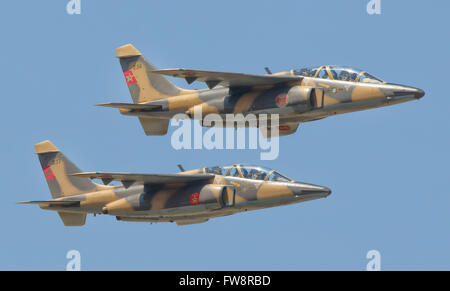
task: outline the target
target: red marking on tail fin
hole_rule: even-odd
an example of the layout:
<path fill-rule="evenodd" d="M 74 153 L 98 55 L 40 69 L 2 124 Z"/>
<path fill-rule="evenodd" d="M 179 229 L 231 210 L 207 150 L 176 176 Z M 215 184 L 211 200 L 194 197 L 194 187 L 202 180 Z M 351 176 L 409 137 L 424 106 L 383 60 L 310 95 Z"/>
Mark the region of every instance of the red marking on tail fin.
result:
<path fill-rule="evenodd" d="M 132 84 L 136 83 L 136 79 L 133 74 L 131 70 L 127 70 L 129 71 L 125 71 L 124 74 L 126 81 L 127 84 Z"/>
<path fill-rule="evenodd" d="M 44 175 L 46 179 L 46 180 L 50 180 L 55 179 L 55 176 L 53 172 L 52 171 L 50 166 L 45 167 L 41 168 L 43 169 Z"/>

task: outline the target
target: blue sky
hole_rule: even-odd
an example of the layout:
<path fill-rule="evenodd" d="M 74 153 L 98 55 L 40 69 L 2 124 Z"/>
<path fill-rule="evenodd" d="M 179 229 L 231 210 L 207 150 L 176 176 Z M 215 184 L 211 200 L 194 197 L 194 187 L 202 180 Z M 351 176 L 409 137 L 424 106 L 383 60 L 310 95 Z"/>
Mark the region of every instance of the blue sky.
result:
<path fill-rule="evenodd" d="M 80 250 L 82 270 L 160 270 L 235 270 L 364 270 L 367 263 L 366 253 L 373 248 L 381 252 L 381 268 L 387 270 L 450 269 L 449 154 L 450 101 L 448 91 L 449 42 L 448 35 L 448 1 L 382 1 L 382 15 L 370 16 L 366 13 L 366 1 L 357 0 L 335 1 L 160 1 L 102 1 L 82 0 L 82 15 L 67 15 L 65 9 L 66 1 L 6 1 L 0 11 L 0 31 L 3 39 L 0 48 L 2 111 L 0 122 L 3 133 L 0 145 L 2 196 L 0 206 L 2 237 L 0 244 L 0 269 L 64 270 L 67 262 L 66 253 L 72 249 Z M 206 151 L 176 151 L 170 147 L 170 135 L 162 137 L 146 137 L 135 118 L 121 116 L 116 110 L 93 106 L 105 102 L 131 102 L 114 49 L 126 43 L 132 43 L 159 68 L 179 67 L 263 74 L 265 65 L 276 71 L 312 65 L 339 64 L 362 68 L 387 81 L 422 88 L 427 94 L 422 100 L 395 106 L 339 116 L 301 125 L 297 133 L 281 139 L 279 159 L 272 161 L 260 161 L 258 150 Z M 17 201 L 51 198 L 32 144 L 49 138 L 82 169 L 158 173 L 176 172 L 178 163 L 189 169 L 211 165 L 244 162 L 274 168 L 294 179 L 330 187 L 334 193 L 328 198 L 300 204 L 246 213 L 180 228 L 174 224 L 148 224 L 116 222 L 113 216 L 88 216 L 86 226 L 79 228 L 65 228 L 55 213 L 41 210 L 37 207 L 15 205 Z M 173 80 L 178 86 L 186 86 L 183 80 Z M 195 83 L 188 88 L 202 88 Z"/>

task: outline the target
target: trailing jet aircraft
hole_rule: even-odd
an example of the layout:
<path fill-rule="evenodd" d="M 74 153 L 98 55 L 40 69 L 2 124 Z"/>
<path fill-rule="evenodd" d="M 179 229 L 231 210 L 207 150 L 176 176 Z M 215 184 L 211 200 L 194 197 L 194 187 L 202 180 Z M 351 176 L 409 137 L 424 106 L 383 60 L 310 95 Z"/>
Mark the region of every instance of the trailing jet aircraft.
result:
<path fill-rule="evenodd" d="M 262 167 L 238 164 L 221 167 L 209 167 L 186 171 L 179 165 L 181 172 L 177 174 L 145 174 L 94 172 L 82 172 L 48 140 L 35 145 L 42 169 L 53 199 L 49 200 L 18 202 L 22 204 L 38 204 L 42 209 L 57 211 L 65 226 L 84 226 L 87 213 L 114 215 L 119 221 L 150 222 L 175 222 L 179 225 L 185 225 L 205 222 L 212 218 L 225 216 L 249 210 L 254 210 L 302 202 L 326 197 L 332 192 L 328 188 L 311 184 L 297 182 L 273 170 Z M 112 186 L 107 184 L 113 181 L 121 181 L 122 185 Z M 101 179 L 105 185 L 94 183 L 90 179 Z"/>
<path fill-rule="evenodd" d="M 166 135 L 170 118 L 179 113 L 184 113 L 190 118 L 196 118 L 195 112 L 201 112 L 199 118 L 201 123 L 207 114 L 241 114 L 245 116 L 251 113 L 257 116 L 261 114 L 279 114 L 279 136 L 289 135 L 296 131 L 300 123 L 322 119 L 329 116 L 396 104 L 418 99 L 424 96 L 424 91 L 416 88 L 384 82 L 365 71 L 347 67 L 326 65 L 313 68 L 296 69 L 272 74 L 266 67 L 267 74 L 246 74 L 195 70 L 178 68 L 158 70 L 130 43 L 116 49 L 116 50 L 133 103 L 107 103 L 98 105 L 120 109 L 120 114 L 138 117 L 146 135 Z M 190 84 L 195 81 L 205 82 L 209 89 L 195 90 L 182 89 L 171 83 L 165 76 L 183 78 Z M 276 136 L 275 131 L 272 135 L 270 125 L 261 132 L 267 136 Z M 215 126 L 227 126 L 223 123 Z"/>

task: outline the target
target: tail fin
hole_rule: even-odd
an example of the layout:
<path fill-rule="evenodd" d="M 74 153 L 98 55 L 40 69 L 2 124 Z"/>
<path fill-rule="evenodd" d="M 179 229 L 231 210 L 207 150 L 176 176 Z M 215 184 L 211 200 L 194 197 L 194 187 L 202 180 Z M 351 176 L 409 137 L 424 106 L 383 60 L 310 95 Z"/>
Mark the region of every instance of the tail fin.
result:
<path fill-rule="evenodd" d="M 150 72 L 156 68 L 145 59 L 143 55 L 131 44 L 127 44 L 116 49 L 116 54 L 120 61 L 124 75 L 127 84 L 134 103 L 142 103 L 160 99 L 164 99 L 173 96 L 188 94 L 196 91 L 193 90 L 187 90 L 179 88 L 173 84 L 162 75 Z"/>
<path fill-rule="evenodd" d="M 110 187 L 97 184 L 93 182 L 88 178 L 84 178 L 69 176 L 69 174 L 78 173 L 82 171 L 76 166 L 60 152 L 60 150 L 49 141 L 44 141 L 35 145 L 36 152 L 38 155 L 42 169 L 53 199 L 61 197 L 71 196 L 88 192 L 100 190 L 101 189 Z"/>

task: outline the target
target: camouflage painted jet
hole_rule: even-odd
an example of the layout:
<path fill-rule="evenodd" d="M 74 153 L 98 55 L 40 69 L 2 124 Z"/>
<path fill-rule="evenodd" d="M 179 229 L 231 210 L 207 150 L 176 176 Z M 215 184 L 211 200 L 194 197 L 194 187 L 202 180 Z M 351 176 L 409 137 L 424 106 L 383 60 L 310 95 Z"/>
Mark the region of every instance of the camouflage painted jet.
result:
<path fill-rule="evenodd" d="M 177 174 L 146 174 L 82 172 L 48 140 L 34 145 L 53 199 L 51 200 L 18 202 L 22 204 L 38 204 L 42 209 L 57 211 L 65 226 L 77 226 L 84 225 L 87 213 L 115 215 L 118 220 L 140 222 L 175 222 L 179 225 L 185 225 L 205 222 L 212 218 L 230 215 L 241 212 L 302 202 L 327 197 L 331 192 L 329 188 L 294 181 L 273 170 L 260 167 L 237 164 L 223 167 L 210 167 L 186 171 L 179 165 L 181 172 Z M 111 181 L 121 181 L 123 185 L 107 186 Z M 94 183 L 90 179 L 101 179 L 105 185 Z"/>
<path fill-rule="evenodd" d="M 113 103 L 99 104 L 102 106 L 119 108 L 121 114 L 138 117 L 144 130 L 147 135 L 166 135 L 169 121 L 176 113 L 185 113 L 192 119 L 196 109 L 201 109 L 201 122 L 205 115 L 213 113 L 223 115 L 231 113 L 247 115 L 251 113 L 257 115 L 263 114 L 279 113 L 279 136 L 295 133 L 300 123 L 317 120 L 334 115 L 396 104 L 418 99 L 424 96 L 424 91 L 412 87 L 387 83 L 364 71 L 338 66 L 324 66 L 286 71 L 272 74 L 266 67 L 267 74 L 258 75 L 181 69 L 168 69 L 158 70 L 149 62 L 142 55 L 134 46 L 128 44 L 116 49 L 131 96 L 134 103 Z M 184 78 L 189 84 L 195 81 L 205 82 L 210 89 L 196 90 L 188 90 L 177 87 L 167 80 L 164 75 L 174 77 Z M 272 136 L 269 127 L 268 136 Z"/>

